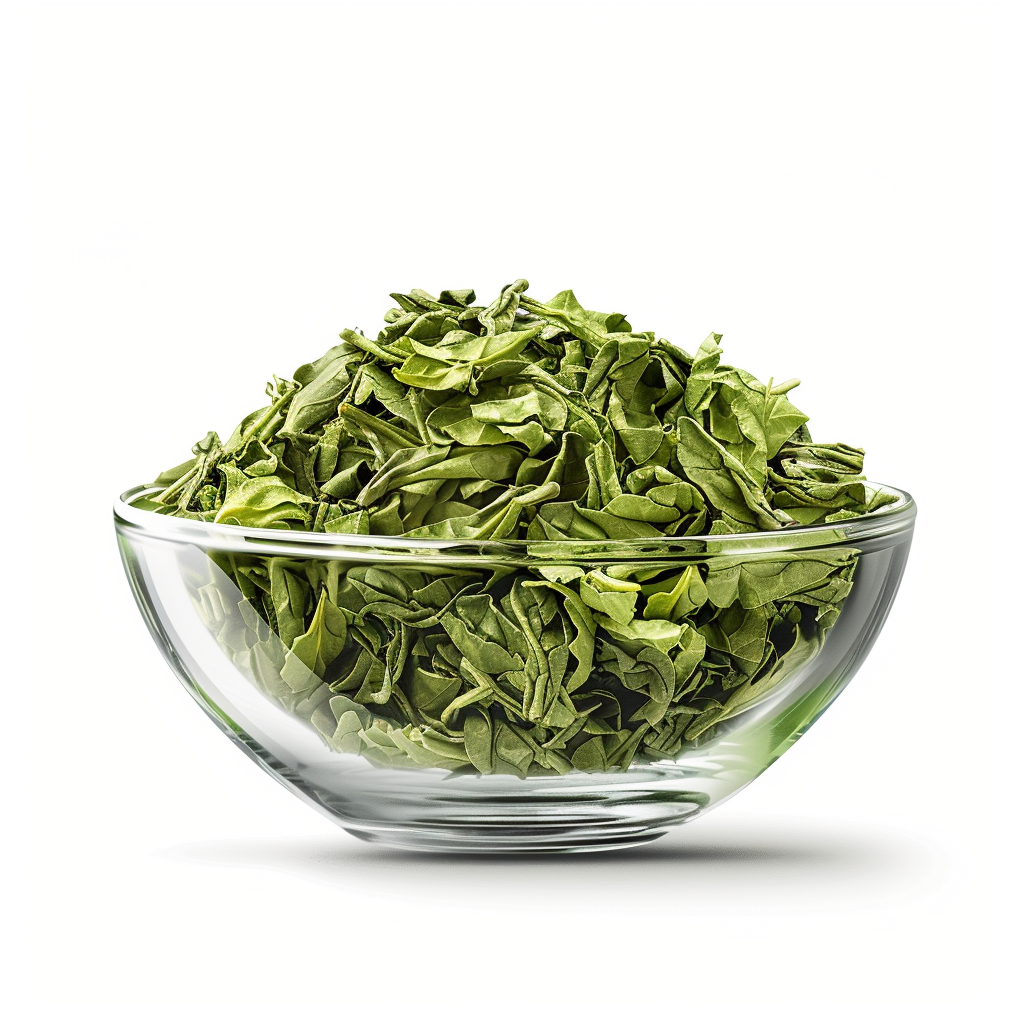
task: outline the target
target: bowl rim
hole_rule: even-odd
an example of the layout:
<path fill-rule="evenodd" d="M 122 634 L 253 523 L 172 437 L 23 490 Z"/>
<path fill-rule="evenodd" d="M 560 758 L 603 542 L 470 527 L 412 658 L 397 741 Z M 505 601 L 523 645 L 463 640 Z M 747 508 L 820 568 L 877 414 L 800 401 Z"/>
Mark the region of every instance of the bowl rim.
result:
<path fill-rule="evenodd" d="M 247 527 L 180 518 L 137 507 L 131 503 L 160 488 L 143 484 L 125 491 L 115 500 L 113 510 L 117 532 L 150 537 L 223 551 L 289 555 L 296 557 L 339 558 L 376 552 L 386 557 L 424 555 L 514 557 L 560 562 L 598 557 L 602 560 L 629 560 L 638 558 L 773 553 L 835 547 L 884 538 L 912 529 L 918 505 L 908 491 L 864 480 L 867 487 L 897 495 L 897 501 L 867 514 L 827 523 L 748 533 L 615 539 L 529 540 L 485 540 L 417 538 L 386 535 L 339 534 L 296 530 Z"/>

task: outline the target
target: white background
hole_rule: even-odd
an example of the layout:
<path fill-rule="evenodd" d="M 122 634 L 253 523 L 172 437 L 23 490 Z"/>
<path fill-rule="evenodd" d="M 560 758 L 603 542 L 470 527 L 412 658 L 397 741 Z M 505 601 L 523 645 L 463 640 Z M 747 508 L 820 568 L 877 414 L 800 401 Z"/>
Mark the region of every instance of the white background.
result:
<path fill-rule="evenodd" d="M 1020 612 L 1018 527 L 1021 419 L 1020 5 L 987 3 L 406 3 L 36 2 L 3 5 L 4 647 L 3 775 L 11 1021 L 409 1020 L 1004 1021 L 1020 1006 L 1011 983 L 1019 917 Z M 542 860 L 417 858 L 360 844 L 292 798 L 227 744 L 173 679 L 136 613 L 117 558 L 109 510 L 114 494 L 181 460 L 207 429 L 225 431 L 261 400 L 264 381 L 320 354 L 346 325 L 377 330 L 391 291 L 473 286 L 484 296 L 522 275 L 540 299 L 572 286 L 586 306 L 616 310 L 692 350 L 710 330 L 724 332 L 726 359 L 763 376 L 804 378 L 796 397 L 818 438 L 864 445 L 871 477 L 911 490 L 922 507 L 910 569 L 886 629 L 858 678 L 805 740 L 734 802 L 632 854 Z"/>

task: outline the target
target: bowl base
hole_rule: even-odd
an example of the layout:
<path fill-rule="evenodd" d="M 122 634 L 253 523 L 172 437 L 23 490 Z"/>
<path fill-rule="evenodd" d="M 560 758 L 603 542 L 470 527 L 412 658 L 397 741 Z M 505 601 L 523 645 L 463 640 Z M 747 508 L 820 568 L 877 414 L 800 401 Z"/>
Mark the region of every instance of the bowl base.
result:
<path fill-rule="evenodd" d="M 579 775 L 522 780 L 506 776 L 454 776 L 443 773 L 376 769 L 349 764 L 347 777 L 360 776 L 360 784 L 347 787 L 359 796 L 338 796 L 340 785 L 309 766 L 292 782 L 349 834 L 363 840 L 395 848 L 431 852 L 502 854 L 575 852 L 618 850 L 650 843 L 674 826 L 698 816 L 710 802 L 707 792 L 679 788 L 680 769 L 676 765 L 652 766 L 613 775 Z"/>
<path fill-rule="evenodd" d="M 548 827 L 505 829 L 491 831 L 462 828 L 424 830 L 420 829 L 362 828 L 344 827 L 344 831 L 361 840 L 397 849 L 431 853 L 472 854 L 547 854 L 615 851 L 646 845 L 666 834 L 667 829 L 593 828 L 552 826 Z"/>

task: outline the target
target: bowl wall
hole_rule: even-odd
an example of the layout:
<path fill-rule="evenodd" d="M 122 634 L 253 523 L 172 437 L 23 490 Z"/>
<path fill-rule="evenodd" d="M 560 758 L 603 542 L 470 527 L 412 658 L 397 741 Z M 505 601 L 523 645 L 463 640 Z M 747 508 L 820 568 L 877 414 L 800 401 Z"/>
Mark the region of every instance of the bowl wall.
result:
<path fill-rule="evenodd" d="M 143 616 L 170 665 L 199 704 L 236 744 L 286 787 L 359 837 L 399 846 L 484 852 L 607 849 L 647 842 L 725 800 L 761 773 L 799 738 L 843 689 L 870 649 L 894 598 L 909 551 L 914 505 L 907 497 L 895 512 L 779 534 L 697 538 L 660 544 L 426 544 L 412 548 L 409 541 L 253 531 L 174 520 L 119 503 L 115 521 L 124 565 Z M 501 644 L 490 608 L 527 625 Z"/>

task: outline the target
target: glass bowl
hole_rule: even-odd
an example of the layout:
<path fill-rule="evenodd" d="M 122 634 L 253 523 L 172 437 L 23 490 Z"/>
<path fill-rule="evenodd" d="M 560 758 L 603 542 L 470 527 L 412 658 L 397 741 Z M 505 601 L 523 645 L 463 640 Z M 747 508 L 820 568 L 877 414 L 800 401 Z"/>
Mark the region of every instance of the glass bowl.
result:
<path fill-rule="evenodd" d="M 908 556 L 916 509 L 908 494 L 877 512 L 824 525 L 746 534 L 611 541 L 468 542 L 250 529 L 166 516 L 145 509 L 145 488 L 135 488 L 115 503 L 115 522 L 123 562 L 140 610 L 165 657 L 193 697 L 230 739 L 284 786 L 359 838 L 404 848 L 479 852 L 608 850 L 646 843 L 731 797 L 781 756 L 831 704 L 867 655 L 887 616 Z"/>

